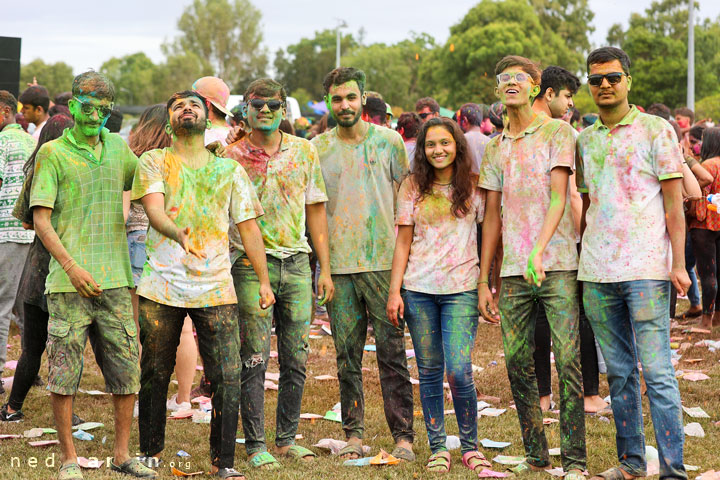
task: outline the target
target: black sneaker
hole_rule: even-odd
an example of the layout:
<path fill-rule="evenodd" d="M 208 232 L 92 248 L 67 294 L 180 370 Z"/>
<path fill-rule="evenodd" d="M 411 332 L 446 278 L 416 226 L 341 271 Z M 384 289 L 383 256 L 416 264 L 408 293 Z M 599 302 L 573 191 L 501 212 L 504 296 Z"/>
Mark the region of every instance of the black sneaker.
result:
<path fill-rule="evenodd" d="M 86 422 L 85 421 L 73 413 L 72 416 L 72 426 L 76 426 Z"/>
<path fill-rule="evenodd" d="M 0 409 L 0 421 L 7 422 L 18 422 L 23 420 L 24 416 L 21 410 L 11 413 L 8 412 L 8 405 L 4 404 Z"/>

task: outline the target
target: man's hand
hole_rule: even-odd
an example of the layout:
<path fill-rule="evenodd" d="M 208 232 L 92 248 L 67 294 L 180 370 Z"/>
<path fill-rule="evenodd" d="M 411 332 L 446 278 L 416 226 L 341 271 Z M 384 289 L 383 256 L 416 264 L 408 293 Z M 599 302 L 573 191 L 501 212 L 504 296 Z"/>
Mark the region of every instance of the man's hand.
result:
<path fill-rule="evenodd" d="M 231 127 L 227 136 L 226 139 L 227 144 L 229 145 L 243 138 L 247 134 L 240 125 L 235 127 Z"/>
<path fill-rule="evenodd" d="M 673 268 L 670 272 L 670 278 L 672 283 L 680 296 L 684 296 L 691 284 L 688 273 L 685 268 Z"/>
<path fill-rule="evenodd" d="M 225 148 L 222 144 L 221 142 L 216 140 L 206 145 L 206 149 L 212 153 L 217 157 L 224 157 L 225 153 Z"/>
<path fill-rule="evenodd" d="M 401 296 L 400 292 L 391 292 L 389 295 L 387 304 L 386 309 L 387 316 L 389 320 L 395 327 L 399 326 L 399 319 L 404 319 L 404 303 Z"/>
<path fill-rule="evenodd" d="M 331 275 L 321 271 L 318 281 L 317 285 L 319 305 L 324 305 L 332 300 L 334 296 L 335 288 L 331 278 Z"/>
<path fill-rule="evenodd" d="M 523 274 L 524 279 L 530 284 L 540 287 L 546 276 L 542 262 L 542 258 L 543 252 L 538 250 L 537 248 L 534 248 L 530 255 L 525 272 Z"/>
<path fill-rule="evenodd" d="M 22 223 L 22 227 L 26 230 L 34 230 L 34 224 L 25 222 L 24 221 L 20 223 Z"/>
<path fill-rule="evenodd" d="M 478 309 L 486 321 L 496 324 L 500 322 L 500 318 L 498 308 L 494 298 L 487 283 L 481 283 L 478 287 Z"/>
<path fill-rule="evenodd" d="M 259 303 L 262 309 L 267 309 L 276 302 L 275 298 L 271 288 L 269 284 L 265 283 L 265 284 L 261 283 L 259 290 L 260 300 L 259 298 Z"/>
<path fill-rule="evenodd" d="M 175 240 L 180 244 L 187 254 L 192 254 L 198 258 L 203 259 L 207 256 L 201 251 L 190 245 L 190 227 L 186 227 L 185 229 L 177 229 L 176 236 Z"/>
<path fill-rule="evenodd" d="M 68 270 L 67 274 L 72 284 L 80 295 L 81 296 L 87 298 L 99 296 L 103 291 L 95 281 L 90 273 L 76 264 Z"/>

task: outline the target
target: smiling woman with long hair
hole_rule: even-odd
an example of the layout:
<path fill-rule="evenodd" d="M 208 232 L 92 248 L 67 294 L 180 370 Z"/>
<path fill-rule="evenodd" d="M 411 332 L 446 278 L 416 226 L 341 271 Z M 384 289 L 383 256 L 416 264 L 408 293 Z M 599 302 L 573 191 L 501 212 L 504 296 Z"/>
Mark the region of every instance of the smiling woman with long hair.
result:
<path fill-rule="evenodd" d="M 477 186 L 478 178 L 471 171 L 471 157 L 464 134 L 456 123 L 446 118 L 433 118 L 424 124 L 417 139 L 413 172 L 402 184 L 399 191 L 396 223 L 398 231 L 392 267 L 387 313 L 389 320 L 397 325 L 399 317 L 405 319 L 411 334 L 418 364 L 421 402 L 432 455 L 427 462 L 428 471 L 443 473 L 450 469 L 450 456 L 445 443 L 443 377 L 446 370 L 458 422 L 463 464 L 471 470 L 478 471 L 491 465 L 477 449 L 477 398 L 472 375 L 471 353 L 478 324 L 478 304 L 477 285 L 479 274 L 477 240 L 477 230 L 484 213 L 484 196 Z"/>

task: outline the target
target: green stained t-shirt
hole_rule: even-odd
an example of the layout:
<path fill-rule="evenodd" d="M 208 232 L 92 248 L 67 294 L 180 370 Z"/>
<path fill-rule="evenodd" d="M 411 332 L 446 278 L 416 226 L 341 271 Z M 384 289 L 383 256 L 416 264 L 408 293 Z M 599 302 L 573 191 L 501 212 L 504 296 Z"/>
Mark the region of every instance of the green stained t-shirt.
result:
<path fill-rule="evenodd" d="M 89 146 L 77 143 L 73 137 L 70 129 L 66 129 L 61 137 L 42 146 L 38 151 L 30 201 L 30 207 L 40 206 L 52 209 L 51 222 L 65 248 L 80 266 L 89 272 L 102 289 L 125 287 L 134 287 L 129 258 L 122 205 L 122 192 L 131 189 L 137 158 L 121 137 L 103 128 L 100 133 L 102 148 L 100 159 L 96 158 Z M 46 293 L 76 292 L 65 272 L 56 260 L 52 257 L 46 284 Z"/>
<path fill-rule="evenodd" d="M 399 184 L 408 173 L 408 157 L 402 137 L 394 130 L 368 123 L 369 127 L 365 138 L 361 143 L 353 144 L 345 142 L 337 136 L 337 127 L 311 140 L 318 152 L 328 197 L 327 210 L 329 233 L 331 270 L 334 275 L 387 270 L 391 269 L 395 243 L 394 214 L 394 182 Z"/>

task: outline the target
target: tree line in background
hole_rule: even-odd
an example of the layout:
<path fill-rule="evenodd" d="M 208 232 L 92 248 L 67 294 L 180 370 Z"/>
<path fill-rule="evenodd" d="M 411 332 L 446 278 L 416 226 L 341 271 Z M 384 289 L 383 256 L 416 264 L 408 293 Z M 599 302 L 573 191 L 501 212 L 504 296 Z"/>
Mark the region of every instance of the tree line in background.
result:
<path fill-rule="evenodd" d="M 423 96 L 434 96 L 443 107 L 455 108 L 466 102 L 494 103 L 494 65 L 505 54 L 518 54 L 540 61 L 542 66 L 559 65 L 585 77 L 585 57 L 591 48 L 588 37 L 594 30 L 588 0 L 482 0 L 451 28 L 449 37 L 443 45 L 426 33 L 412 33 L 409 38 L 395 44 L 365 43 L 363 31 L 342 36 L 342 64 L 362 69 L 368 75 L 367 89 L 381 92 L 388 104 L 412 111 L 415 100 Z M 260 22 L 261 12 L 248 0 L 194 0 L 176 23 L 182 35 L 161 46 L 166 60 L 158 65 L 142 52 L 107 60 L 99 69 L 116 84 L 118 104 L 147 105 L 165 101 L 173 92 L 189 88 L 194 80 L 205 75 L 215 75 L 224 79 L 235 93 L 242 93 L 250 80 L 269 74 L 270 56 L 264 45 Z M 631 13 L 628 29 L 613 24 L 607 35 L 607 44 L 622 47 L 632 59 L 631 72 L 633 79 L 630 102 L 645 106 L 655 102 L 664 103 L 672 108 L 684 105 L 686 97 L 687 67 L 687 2 L 683 0 L 656 0 L 644 13 Z M 328 28 L 276 52 L 273 63 L 274 75 L 304 107 L 308 101 L 322 99 L 322 79 L 335 65 L 336 31 Z M 704 19 L 695 28 L 696 109 L 699 116 L 720 119 L 720 21 Z M 73 76 L 72 67 L 62 62 L 48 64 L 35 59 L 21 68 L 21 87 L 35 77 L 53 94 L 69 90 Z M 584 113 L 596 110 L 584 84 L 576 97 L 576 107 Z"/>

